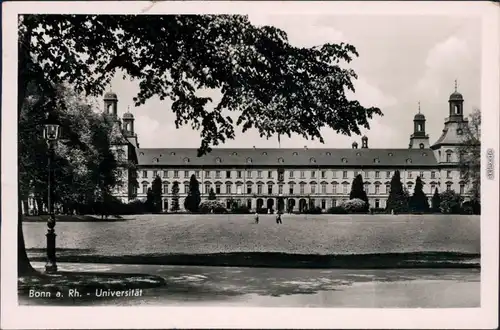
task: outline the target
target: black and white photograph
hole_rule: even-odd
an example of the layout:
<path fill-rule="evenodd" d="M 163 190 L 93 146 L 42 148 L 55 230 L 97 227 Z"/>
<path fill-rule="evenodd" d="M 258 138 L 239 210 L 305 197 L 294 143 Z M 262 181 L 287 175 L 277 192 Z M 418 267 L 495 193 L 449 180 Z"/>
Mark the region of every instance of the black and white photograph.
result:
<path fill-rule="evenodd" d="M 442 4 L 369 2 L 105 2 L 11 3 L 4 6 L 2 148 L 2 304 L 12 311 L 3 313 L 2 328 L 67 327 L 303 327 L 497 328 L 498 322 L 498 225 L 499 39 L 499 6 L 493 2 L 447 2 Z M 115 322 L 109 315 L 121 315 Z"/>

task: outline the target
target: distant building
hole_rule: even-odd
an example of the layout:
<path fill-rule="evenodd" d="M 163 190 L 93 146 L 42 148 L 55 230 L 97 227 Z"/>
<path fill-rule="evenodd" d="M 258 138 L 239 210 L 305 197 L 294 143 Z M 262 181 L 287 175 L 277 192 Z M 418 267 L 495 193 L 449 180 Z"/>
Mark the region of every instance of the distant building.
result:
<path fill-rule="evenodd" d="M 140 148 L 137 135 L 134 131 L 134 116 L 127 111 L 120 120 L 117 114 L 118 95 L 108 92 L 104 97 L 105 112 L 114 118 L 124 139 L 117 139 L 113 145 L 117 159 L 129 161 L 136 165 L 134 170 L 120 170 L 123 185 L 115 190 L 114 195 L 124 202 L 145 198 L 154 178 L 159 175 L 163 183 L 163 210 L 170 210 L 173 182 L 179 182 L 180 207 L 188 192 L 190 176 L 195 173 L 199 183 L 203 201 L 213 187 L 218 200 L 229 206 L 232 201 L 252 208 L 277 208 L 278 201 L 283 201 L 279 207 L 299 212 L 310 205 L 318 206 L 325 210 L 348 199 L 353 178 L 358 174 L 362 174 L 371 207 L 384 208 L 389 194 L 390 182 L 395 170 L 400 170 L 403 185 L 412 193 L 416 178 L 420 176 L 424 184 L 424 191 L 430 200 L 436 188 L 440 191 L 453 190 L 466 197 L 469 189 L 461 178 L 458 166 L 459 156 L 458 151 L 463 130 L 469 124 L 463 115 L 463 96 L 456 91 L 449 97 L 449 115 L 445 120 L 443 133 L 435 143 L 430 145 L 425 129 L 426 117 L 418 111 L 414 118 L 414 132 L 410 135 L 409 148 L 391 149 L 369 149 L 367 136 L 362 136 L 360 149 L 355 141 L 350 148 L 296 148 L 292 149 L 272 148 L 214 148 L 212 152 L 202 157 L 197 157 L 197 148 Z M 136 179 L 138 186 L 132 184 Z"/>

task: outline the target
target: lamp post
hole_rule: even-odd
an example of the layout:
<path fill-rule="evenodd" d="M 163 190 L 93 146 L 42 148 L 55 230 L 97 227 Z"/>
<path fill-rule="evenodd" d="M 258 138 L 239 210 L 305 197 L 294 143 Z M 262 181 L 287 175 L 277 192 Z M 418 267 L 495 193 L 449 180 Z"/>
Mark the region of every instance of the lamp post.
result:
<path fill-rule="evenodd" d="M 56 256 L 56 236 L 54 228 L 56 224 L 53 202 L 53 186 L 54 180 L 53 169 L 54 149 L 60 134 L 60 125 L 53 113 L 49 112 L 47 116 L 43 132 L 43 136 L 47 143 L 49 148 L 48 167 L 48 208 L 49 218 L 47 222 L 48 231 L 46 235 L 47 243 L 47 262 L 45 266 L 46 273 L 53 273 L 57 271 Z"/>

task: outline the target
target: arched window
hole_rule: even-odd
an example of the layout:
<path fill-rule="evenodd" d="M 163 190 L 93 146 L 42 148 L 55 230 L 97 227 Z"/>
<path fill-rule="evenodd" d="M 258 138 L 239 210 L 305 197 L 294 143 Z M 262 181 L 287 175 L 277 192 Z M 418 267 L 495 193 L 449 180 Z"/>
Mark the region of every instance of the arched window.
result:
<path fill-rule="evenodd" d="M 446 162 L 452 162 L 452 151 L 447 151 L 446 154 Z"/>
<path fill-rule="evenodd" d="M 422 143 L 420 143 L 419 146 L 420 149 L 424 149 L 424 144 Z"/>
<path fill-rule="evenodd" d="M 342 158 L 342 161 L 343 163 L 347 163 L 348 162 L 346 158 Z"/>
<path fill-rule="evenodd" d="M 237 156 L 237 152 L 233 152 L 232 155 L 233 156 Z"/>
<path fill-rule="evenodd" d="M 406 163 L 411 164 L 412 162 L 412 161 L 409 157 L 406 161 Z"/>
<path fill-rule="evenodd" d="M 278 160 L 279 163 L 283 163 L 284 161 L 284 159 L 280 157 Z"/>
<path fill-rule="evenodd" d="M 423 129 L 422 128 L 422 124 L 419 123 L 417 126 L 417 129 L 420 133 Z"/>
<path fill-rule="evenodd" d="M 169 154 L 173 156 L 177 154 L 175 152 L 171 152 L 171 153 Z"/>

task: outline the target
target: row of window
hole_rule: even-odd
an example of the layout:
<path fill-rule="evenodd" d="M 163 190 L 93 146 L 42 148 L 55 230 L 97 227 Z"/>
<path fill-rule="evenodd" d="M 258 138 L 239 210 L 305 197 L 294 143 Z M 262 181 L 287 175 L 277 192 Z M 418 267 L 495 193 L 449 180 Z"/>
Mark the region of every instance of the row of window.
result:
<path fill-rule="evenodd" d="M 253 172 L 251 171 L 229 171 L 231 170 L 223 171 L 218 170 L 214 171 L 208 171 L 208 170 L 203 173 L 205 179 L 211 179 L 213 174 L 215 179 L 222 179 L 224 173 L 224 178 L 229 179 L 233 179 L 233 172 L 236 174 L 236 178 L 241 179 L 248 179 L 253 178 Z M 258 170 L 256 178 L 259 179 L 263 179 L 265 174 L 267 179 L 274 179 L 277 172 L 279 180 L 284 180 L 284 172 L 280 171 L 274 171 L 270 170 L 266 171 Z M 179 178 L 182 172 L 184 178 L 189 178 L 193 174 L 200 180 L 201 171 L 197 170 L 195 172 L 186 170 L 185 171 L 173 170 L 173 178 Z M 316 178 L 326 179 L 330 171 L 324 170 L 316 171 L 313 170 L 309 171 L 309 178 L 313 179 Z M 306 178 L 306 170 L 296 171 L 291 170 L 287 172 L 289 179 L 299 178 L 304 179 Z M 362 174 L 364 178 L 371 178 L 371 173 L 376 180 L 382 178 L 382 171 L 363 171 Z M 416 172 L 409 171 L 405 173 L 409 179 L 413 178 L 415 173 L 423 179 L 426 178 L 424 171 Z M 393 176 L 393 171 L 385 171 L 385 178 L 389 179 Z M 163 169 L 162 174 L 162 178 L 169 178 L 169 171 Z M 437 171 L 430 171 L 430 179 L 436 179 Z M 148 178 L 148 170 L 142 170 L 142 178 Z M 152 170 L 153 178 L 159 176 L 159 170 Z M 448 170 L 446 173 L 446 178 L 452 179 L 452 171 Z M 342 178 L 348 178 L 349 171 L 342 171 Z M 337 177 L 337 171 L 331 171 L 333 179 Z M 354 177 L 362 173 L 358 171 L 354 171 Z"/>
<path fill-rule="evenodd" d="M 302 195 L 308 193 L 314 194 L 318 193 L 327 194 L 338 194 L 340 191 L 337 184 L 332 184 L 330 190 L 330 185 L 321 184 L 318 191 L 316 185 L 307 185 L 309 188 L 306 192 L 306 184 L 300 184 L 298 192 L 293 185 L 289 185 L 288 190 L 288 195 L 293 195 L 298 193 Z M 202 193 L 209 194 L 212 188 L 217 195 L 224 193 L 228 194 L 243 194 L 244 188 L 243 184 L 237 184 L 234 192 L 232 184 L 226 184 L 224 192 L 222 190 L 222 184 L 216 184 L 214 189 L 211 184 L 205 184 Z M 264 193 L 264 191 L 268 194 L 284 194 L 284 185 L 278 185 L 278 191 L 275 190 L 275 185 L 270 184 L 266 185 L 267 190 L 264 190 L 264 185 L 258 183 L 256 192 L 253 189 L 253 185 L 246 185 L 245 194 L 251 194 L 256 193 L 260 195 Z M 377 184 L 373 185 L 373 189 L 371 189 L 371 185 L 365 183 L 364 190 L 369 194 L 388 194 L 390 190 L 390 184 L 383 185 Z M 346 194 L 350 193 L 351 185 L 346 183 L 341 185 L 342 186 L 341 193 Z M 185 184 L 179 187 L 185 188 L 180 193 L 189 193 L 189 184 Z M 163 186 L 163 194 L 169 194 L 169 185 L 165 183 Z M 427 193 L 433 193 L 436 187 L 436 184 L 430 184 Z M 146 193 L 149 187 L 147 183 L 143 183 L 141 192 Z M 460 183 L 460 194 L 464 194 L 465 190 L 465 185 Z M 411 193 L 413 189 L 413 184 L 408 184 L 406 189 Z M 452 184 L 447 184 L 446 189 L 451 191 Z"/>

